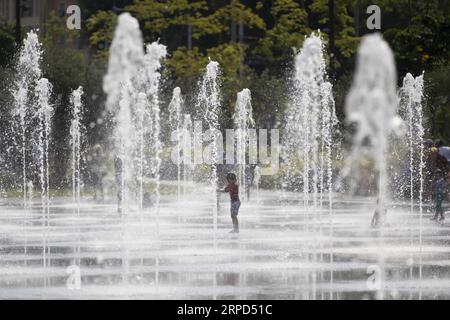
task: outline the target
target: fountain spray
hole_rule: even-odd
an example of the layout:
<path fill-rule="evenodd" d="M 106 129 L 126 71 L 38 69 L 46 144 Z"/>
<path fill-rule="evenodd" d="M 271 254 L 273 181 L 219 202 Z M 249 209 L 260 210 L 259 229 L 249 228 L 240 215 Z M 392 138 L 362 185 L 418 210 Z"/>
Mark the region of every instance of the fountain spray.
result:
<path fill-rule="evenodd" d="M 159 234 L 159 214 L 160 192 L 160 179 L 161 155 L 163 146 L 160 135 L 161 131 L 160 108 L 159 94 L 161 75 L 160 70 L 162 66 L 161 61 L 166 57 L 167 53 L 166 47 L 158 42 L 154 42 L 146 46 L 146 53 L 144 59 L 144 69 L 143 69 L 146 80 L 145 84 L 146 88 L 145 92 L 148 100 L 149 108 L 149 123 L 151 123 L 151 127 L 149 129 L 150 146 L 149 150 L 150 154 L 150 174 L 153 179 L 155 186 L 154 190 L 155 198 L 155 208 L 157 220 L 157 234 Z"/>
<path fill-rule="evenodd" d="M 403 79 L 403 85 L 400 91 L 400 110 L 403 115 L 404 122 L 407 126 L 407 134 L 409 151 L 410 195 L 410 209 L 412 214 L 414 210 L 414 200 L 415 196 L 414 189 L 417 182 L 419 183 L 418 197 L 419 205 L 419 243 L 420 253 L 422 252 L 423 197 L 424 175 L 423 176 L 424 162 L 424 147 L 423 142 L 424 138 L 423 115 L 423 100 L 424 74 L 414 78 L 409 72 Z M 420 254 L 419 262 L 419 279 L 421 282 L 422 276 L 422 255 Z M 413 271 L 411 266 L 410 273 L 411 280 L 413 276 Z M 411 247 L 413 244 L 413 237 L 411 233 Z"/>
<path fill-rule="evenodd" d="M 348 162 L 343 174 L 348 174 L 350 166 L 356 162 L 363 155 L 371 157 L 374 161 L 378 176 L 378 194 L 377 207 L 372 220 L 372 226 L 382 226 L 386 218 L 387 188 L 388 183 L 386 157 L 389 136 L 397 130 L 401 122 L 397 114 L 396 71 L 395 63 L 393 54 L 387 43 L 383 40 L 380 34 L 372 34 L 364 37 L 358 50 L 356 73 L 351 89 L 347 97 L 345 110 L 348 123 L 356 123 L 356 133 L 353 138 L 352 150 L 347 160 Z M 377 293 L 378 299 L 383 299 L 384 295 L 383 289 L 385 277 L 384 265 L 383 232 L 382 227 L 378 239 L 378 266 L 381 271 L 379 276 L 381 285 Z"/>
<path fill-rule="evenodd" d="M 384 210 L 387 199 L 387 188 L 388 184 L 386 158 L 389 135 L 397 131 L 401 123 L 400 119 L 397 115 L 396 70 L 395 63 L 392 51 L 379 34 L 375 34 L 364 37 L 358 51 L 356 74 L 350 91 L 347 97 L 345 110 L 348 123 L 355 123 L 358 127 L 354 136 L 351 153 L 347 160 L 349 165 L 353 164 L 361 155 L 367 155 L 374 160 L 378 176 L 378 200 L 377 209 L 380 213 Z M 376 224 L 381 224 L 384 218 L 382 214 Z M 348 174 L 349 167 L 345 167 L 344 174 Z"/>
<path fill-rule="evenodd" d="M 333 148 L 336 143 L 336 129 L 338 122 L 336 115 L 331 83 L 327 81 L 326 66 L 323 54 L 324 48 L 320 35 L 313 34 L 305 40 L 302 48 L 295 58 L 295 71 L 291 93 L 290 103 L 286 112 L 286 133 L 284 137 L 284 157 L 289 166 L 294 167 L 302 166 L 302 172 L 304 203 L 305 207 L 309 206 L 311 190 L 313 193 L 313 205 L 317 208 L 317 197 L 320 192 L 320 200 L 324 192 L 332 193 L 332 174 L 331 167 Z M 294 178 L 289 172 L 284 180 L 287 185 L 295 185 Z"/>
<path fill-rule="evenodd" d="M 37 115 L 39 119 L 39 125 L 38 129 L 39 139 L 38 145 L 39 151 L 39 175 L 41 190 L 43 210 L 45 210 L 48 216 L 49 204 L 49 161 L 48 156 L 51 128 L 51 122 L 54 110 L 50 102 L 52 91 L 52 86 L 46 78 L 41 78 L 36 85 L 36 94 L 38 98 L 38 111 Z"/>
<path fill-rule="evenodd" d="M 192 138 L 192 133 L 193 127 L 191 118 L 191 114 L 184 114 L 183 119 L 183 134 L 182 138 L 183 152 L 183 196 L 186 196 L 188 180 L 192 183 L 192 160 L 191 156 Z"/>
<path fill-rule="evenodd" d="M 51 122 L 54 110 L 50 102 L 52 91 L 52 87 L 49 81 L 45 78 L 41 78 L 37 83 L 35 90 L 36 92 L 38 107 L 37 115 L 38 119 L 38 126 L 37 130 L 38 138 L 39 178 L 41 190 L 41 201 L 44 232 L 43 237 L 43 264 L 44 268 L 50 265 L 49 254 L 49 248 L 46 243 L 47 239 L 48 230 L 50 226 L 50 221 L 49 170 L 49 147 L 51 128 Z M 45 277 L 44 281 L 46 286 L 47 279 Z"/>
<path fill-rule="evenodd" d="M 252 113 L 251 97 L 251 93 L 249 89 L 244 89 L 237 94 L 237 98 L 234 116 L 233 115 L 237 138 L 236 142 L 237 156 L 237 161 L 239 168 L 238 173 L 241 197 L 245 194 L 246 187 L 246 153 L 249 143 L 249 129 L 255 125 Z"/>
<path fill-rule="evenodd" d="M 181 95 L 181 89 L 177 86 L 173 91 L 172 99 L 169 105 L 169 121 L 172 132 L 176 134 L 177 148 L 177 197 L 180 201 L 181 187 L 181 163 L 180 154 L 181 150 L 180 145 L 183 135 L 184 137 L 184 132 L 181 131 L 182 123 L 182 115 L 181 111 L 184 103 L 183 99 Z"/>
<path fill-rule="evenodd" d="M 72 188 L 73 202 L 77 204 L 78 215 L 79 213 L 80 206 L 81 186 L 81 159 L 83 154 L 82 145 L 82 136 L 85 129 L 82 123 L 83 110 L 82 99 L 83 92 L 83 88 L 81 86 L 76 90 L 72 91 L 70 102 L 72 106 L 72 116 L 73 116 L 70 128 L 71 143 L 72 149 Z"/>
<path fill-rule="evenodd" d="M 129 208 L 131 191 L 133 180 L 134 165 L 133 160 L 134 149 L 136 142 L 136 137 L 133 133 L 135 128 L 132 119 L 132 110 L 137 94 L 132 83 L 132 79 L 143 65 L 144 54 L 142 37 L 138 21 L 127 13 L 123 13 L 119 17 L 113 40 L 110 49 L 110 54 L 107 74 L 104 78 L 103 85 L 103 89 L 107 95 L 107 99 L 106 103 L 107 109 L 115 115 L 115 129 L 114 133 L 115 157 L 120 178 L 120 184 L 121 202 L 119 206 L 119 211 L 128 212 Z"/>
<path fill-rule="evenodd" d="M 220 78 L 220 70 L 218 62 L 214 61 L 210 61 L 206 68 L 206 72 L 201 81 L 196 105 L 196 109 L 202 116 L 208 127 L 207 134 L 203 135 L 205 140 L 210 141 L 210 154 L 209 158 L 203 160 L 212 167 L 209 175 L 209 179 L 212 191 L 213 199 L 212 216 L 213 214 L 213 236 L 214 258 L 216 260 L 217 250 L 217 225 L 219 205 L 219 200 L 217 192 L 218 182 L 217 169 L 217 165 L 222 155 L 219 155 L 219 144 L 223 141 L 219 141 L 221 136 L 219 129 L 219 115 L 221 102 L 219 76 Z M 216 276 L 214 276 L 213 283 L 215 289 L 217 284 Z M 196 128 L 194 128 L 194 140 L 196 139 L 195 134 Z"/>
<path fill-rule="evenodd" d="M 415 186 L 417 181 L 421 184 L 424 182 L 420 180 L 423 164 L 420 163 L 420 159 L 423 159 L 423 151 L 422 147 L 424 130 L 423 125 L 423 113 L 422 109 L 423 91 L 424 82 L 423 81 L 423 74 L 415 78 L 409 73 L 403 78 L 403 85 L 400 91 L 400 109 L 399 111 L 403 117 L 403 122 L 407 127 L 407 133 L 406 131 L 409 153 L 409 176 L 410 201 L 411 211 L 413 213 L 415 193 Z M 419 200 L 422 197 L 419 189 Z"/>
<path fill-rule="evenodd" d="M 72 198 L 73 202 L 76 206 L 77 216 L 79 221 L 80 215 L 81 193 L 81 186 L 82 182 L 81 173 L 81 160 L 83 156 L 83 136 L 85 131 L 85 127 L 82 123 L 83 115 L 83 105 L 82 101 L 83 89 L 81 86 L 71 93 L 70 101 L 72 108 L 72 118 L 70 130 L 72 153 Z M 78 257 L 75 261 L 78 266 L 80 266 L 80 234 L 79 224 L 76 231 L 77 237 L 77 245 L 74 251 Z"/>
<path fill-rule="evenodd" d="M 209 135 L 207 138 L 211 141 L 210 148 L 210 159 L 205 159 L 206 163 L 211 165 L 211 171 L 209 177 L 214 202 L 213 207 L 213 212 L 214 247 L 216 244 L 217 220 L 218 204 L 218 199 L 217 190 L 218 184 L 217 169 L 217 165 L 219 158 L 218 142 L 219 134 L 219 115 L 221 103 L 219 78 L 220 74 L 219 64 L 214 61 L 210 61 L 206 68 L 206 72 L 200 83 L 200 88 L 196 105 L 196 109 L 203 117 L 208 127 Z"/>
<path fill-rule="evenodd" d="M 22 48 L 20 52 L 19 59 L 16 69 L 17 70 L 18 78 L 15 82 L 13 93 L 15 109 L 14 110 L 15 115 L 18 120 L 18 126 L 17 130 L 21 137 L 20 145 L 22 161 L 22 179 L 23 203 L 25 208 L 27 205 L 27 170 L 28 166 L 27 161 L 27 133 L 31 126 L 30 122 L 36 113 L 34 89 L 42 74 L 40 66 L 42 50 L 36 31 L 32 30 L 27 35 L 23 42 Z"/>

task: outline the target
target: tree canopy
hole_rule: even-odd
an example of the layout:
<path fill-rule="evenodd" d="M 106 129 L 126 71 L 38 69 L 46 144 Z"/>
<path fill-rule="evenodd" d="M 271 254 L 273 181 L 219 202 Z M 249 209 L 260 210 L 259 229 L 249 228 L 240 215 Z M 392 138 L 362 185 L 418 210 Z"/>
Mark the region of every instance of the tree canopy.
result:
<path fill-rule="evenodd" d="M 86 123 L 89 127 L 90 141 L 100 140 L 103 128 L 95 123 L 103 114 L 104 98 L 101 85 L 117 17 L 122 12 L 127 11 L 137 18 L 141 26 L 145 42 L 159 41 L 167 46 L 169 55 L 165 62 L 164 77 L 167 85 L 161 101 L 169 100 L 172 87 L 180 86 L 185 94 L 194 94 L 196 84 L 210 58 L 220 63 L 223 76 L 223 124 L 229 121 L 233 110 L 237 92 L 247 87 L 251 89 L 256 121 L 265 128 L 278 125 L 285 105 L 288 80 L 291 73 L 293 58 L 306 36 L 319 29 L 328 51 L 330 43 L 330 35 L 334 34 L 333 56 L 326 55 L 331 68 L 330 77 L 334 85 L 337 113 L 342 117 L 345 98 L 354 70 L 355 55 L 361 36 L 372 31 L 366 28 L 366 8 L 373 3 L 381 8 L 381 32 L 394 51 L 398 70 L 399 85 L 406 72 L 418 75 L 425 71 L 427 103 L 425 107 L 431 129 L 426 133 L 427 137 L 438 138 L 450 141 L 450 94 L 450 35 L 450 1 L 434 0 L 421 1 L 403 0 L 360 0 L 359 12 L 354 0 L 334 0 L 334 25 L 330 25 L 329 0 L 275 0 L 265 1 L 235 0 L 117 0 L 97 1 L 81 0 L 83 20 L 82 31 L 74 33 L 66 28 L 64 18 L 53 13 L 49 16 L 41 34 L 45 50 L 43 63 L 44 75 L 54 83 L 55 96 L 59 97 L 59 107 L 55 119 L 57 132 L 67 132 L 67 95 L 80 84 L 85 88 L 87 109 Z M 0 21 L 0 72 L 7 80 L 16 50 L 13 26 Z M 1 99 L 3 105 L 8 105 L 9 93 L 5 91 Z M 358 29 L 356 23 L 358 15 L 360 23 Z"/>

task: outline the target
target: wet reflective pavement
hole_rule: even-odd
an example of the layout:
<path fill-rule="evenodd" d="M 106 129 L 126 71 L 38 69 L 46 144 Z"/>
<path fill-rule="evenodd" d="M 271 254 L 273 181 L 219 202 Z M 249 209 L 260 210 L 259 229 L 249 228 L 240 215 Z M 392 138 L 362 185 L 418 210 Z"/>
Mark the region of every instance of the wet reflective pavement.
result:
<path fill-rule="evenodd" d="M 68 199 L 52 199 L 49 219 L 45 219 L 37 200 L 31 210 L 21 208 L 20 199 L 3 199 L 0 205 L 0 299 L 375 299 L 450 299 L 450 224 L 439 225 L 429 220 L 430 214 L 424 209 L 421 229 L 419 210 L 411 212 L 407 204 L 390 207 L 388 225 L 378 231 L 369 227 L 375 203 L 373 199 L 347 199 L 335 197 L 331 212 L 325 199 L 305 210 L 300 194 L 261 191 L 258 197 L 254 194 L 250 201 L 244 201 L 239 214 L 241 233 L 236 235 L 229 234 L 231 222 L 226 194 L 221 196 L 217 229 L 214 234 L 212 208 L 214 203 L 206 197 L 188 196 L 178 203 L 175 197 L 163 196 L 159 210 L 132 211 L 126 215 L 119 215 L 114 204 L 96 204 L 88 200 L 83 201 L 79 208 Z"/>

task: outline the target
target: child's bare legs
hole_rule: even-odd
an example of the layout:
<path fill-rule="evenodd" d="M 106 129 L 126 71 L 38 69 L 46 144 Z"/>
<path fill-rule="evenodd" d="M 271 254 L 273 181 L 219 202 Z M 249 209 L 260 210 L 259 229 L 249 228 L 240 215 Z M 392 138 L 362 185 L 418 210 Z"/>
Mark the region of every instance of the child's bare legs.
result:
<path fill-rule="evenodd" d="M 431 219 L 434 220 L 439 220 L 441 221 L 445 219 L 444 215 L 444 211 L 442 205 L 444 198 L 444 196 L 440 194 L 439 193 L 436 197 L 435 214 L 435 216 Z"/>
<path fill-rule="evenodd" d="M 238 219 L 236 215 L 231 215 L 231 217 L 233 225 L 233 231 L 236 233 L 240 232 L 239 231 L 239 224 Z"/>
<path fill-rule="evenodd" d="M 231 203 L 231 217 L 233 225 L 233 231 L 232 229 L 231 233 L 239 233 L 239 224 L 237 216 L 238 216 L 239 210 L 241 204 L 240 201 L 236 201 Z"/>
<path fill-rule="evenodd" d="M 444 212 L 442 204 L 444 199 L 444 197 L 443 195 L 439 195 L 437 200 L 436 213 L 437 214 L 439 214 L 439 220 L 441 221 L 445 219 L 444 216 Z"/>
<path fill-rule="evenodd" d="M 122 213 L 122 198 L 123 192 L 121 187 L 120 186 L 117 192 L 118 207 L 117 211 L 119 212 L 117 213 Z"/>

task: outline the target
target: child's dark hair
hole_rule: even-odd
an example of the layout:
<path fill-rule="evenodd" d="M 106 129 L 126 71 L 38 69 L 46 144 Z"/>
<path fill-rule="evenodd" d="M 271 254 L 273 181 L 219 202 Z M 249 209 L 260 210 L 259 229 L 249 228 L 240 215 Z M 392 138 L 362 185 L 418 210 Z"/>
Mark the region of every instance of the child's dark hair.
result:
<path fill-rule="evenodd" d="M 229 172 L 226 177 L 227 181 L 235 181 L 237 180 L 236 175 L 235 173 Z"/>

